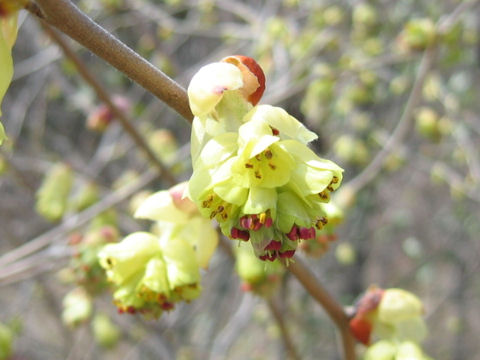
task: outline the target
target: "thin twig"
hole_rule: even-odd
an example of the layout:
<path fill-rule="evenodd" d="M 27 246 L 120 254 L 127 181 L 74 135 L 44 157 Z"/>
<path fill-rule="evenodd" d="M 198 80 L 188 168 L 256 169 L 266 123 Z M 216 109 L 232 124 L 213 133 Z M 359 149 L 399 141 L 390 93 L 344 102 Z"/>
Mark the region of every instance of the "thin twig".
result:
<path fill-rule="evenodd" d="M 435 43 L 425 50 L 418 70 L 417 75 L 408 99 L 403 113 L 392 134 L 384 146 L 366 168 L 348 183 L 343 185 L 343 187 L 348 187 L 356 192 L 363 188 L 375 178 L 381 170 L 387 158 L 404 140 L 410 129 L 413 118 L 413 113 L 417 105 L 421 99 L 421 92 L 426 78 L 433 65 L 438 45 L 439 44 Z M 440 20 L 436 26 L 437 34 L 442 35 L 448 32 L 456 23 L 460 15 L 478 2 L 477 0 L 460 3 L 449 16 Z"/>
<path fill-rule="evenodd" d="M 55 30 L 51 29 L 48 24 L 42 23 L 44 30 L 51 38 L 62 50 L 67 57 L 69 59 L 74 63 L 79 73 L 82 77 L 95 91 L 100 100 L 102 100 L 109 108 L 118 120 L 126 132 L 136 144 L 147 156 L 151 160 L 153 164 L 160 172 L 160 176 L 173 185 L 177 182 L 174 176 L 169 171 L 162 162 L 155 154 L 147 143 L 134 127 L 131 120 L 127 118 L 124 112 L 119 109 L 113 102 L 110 96 L 100 83 L 90 72 L 79 57 L 74 52 L 67 43 Z"/>
<path fill-rule="evenodd" d="M 278 306 L 274 300 L 270 296 L 267 301 L 269 308 L 275 320 L 278 327 L 279 327 L 283 342 L 287 351 L 290 356 L 290 358 L 296 360 L 300 360 L 301 358 L 298 354 L 287 327 L 285 321 L 284 317 Z"/>
<path fill-rule="evenodd" d="M 407 102 L 403 113 L 392 134 L 383 148 L 379 151 L 375 157 L 363 171 L 347 183 L 342 186 L 351 189 L 356 192 L 363 188 L 372 180 L 376 177 L 381 170 L 387 157 L 400 145 L 409 131 L 413 118 L 413 112 L 421 98 L 421 93 L 425 79 L 432 66 L 436 51 L 434 47 L 430 47 L 425 52 L 420 64 L 416 79 Z"/>
<path fill-rule="evenodd" d="M 293 261 L 286 265 L 287 268 L 297 279 L 309 293 L 325 310 L 331 319 L 336 325 L 340 333 L 345 360 L 355 360 L 355 341 L 349 329 L 349 321 L 348 317 L 340 305 L 323 287 L 319 281 L 303 262 L 300 258 L 295 257 Z"/>
<path fill-rule="evenodd" d="M 272 298 L 267 298 L 266 301 L 271 312 L 280 330 L 282 336 L 283 342 L 287 351 L 292 359 L 297 360 L 301 359 L 297 351 L 286 326 L 283 315 L 277 305 Z M 233 261 L 235 261 L 235 256 L 229 241 L 224 237 L 220 233 L 220 240 L 219 245 L 227 256 Z"/>
<path fill-rule="evenodd" d="M 98 203 L 93 205 L 82 212 L 69 217 L 59 225 L 9 252 L 0 257 L 0 269 L 4 268 L 5 266 L 34 253 L 57 241 L 66 235 L 65 234 L 86 223 L 100 213 L 112 207 L 146 186 L 150 182 L 157 177 L 156 171 L 150 170 L 145 173 L 136 181 L 106 196 L 103 200 Z"/>
<path fill-rule="evenodd" d="M 186 119 L 191 122 L 193 118 L 185 91 L 181 86 L 97 24 L 68 0 L 36 0 L 41 11 L 36 11 L 34 5 L 30 4 L 27 9 L 64 33 L 106 61 L 160 99 Z"/>

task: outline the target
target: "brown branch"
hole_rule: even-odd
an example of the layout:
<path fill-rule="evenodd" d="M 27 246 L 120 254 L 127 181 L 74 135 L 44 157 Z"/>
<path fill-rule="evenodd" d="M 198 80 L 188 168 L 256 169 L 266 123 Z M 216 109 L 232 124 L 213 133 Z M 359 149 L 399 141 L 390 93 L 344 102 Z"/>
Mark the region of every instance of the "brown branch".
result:
<path fill-rule="evenodd" d="M 288 263 L 287 268 L 297 279 L 309 293 L 325 310 L 331 319 L 336 325 L 340 333 L 341 337 L 344 356 L 345 360 L 355 360 L 355 341 L 349 329 L 349 321 L 348 317 L 341 306 L 335 300 L 322 286 L 319 281 L 303 262 L 296 256 L 293 261 Z"/>
<path fill-rule="evenodd" d="M 300 360 L 301 358 L 297 352 L 287 327 L 282 313 L 275 301 L 270 297 L 267 301 L 269 308 L 275 320 L 278 327 L 279 327 L 283 342 L 288 353 L 291 359 L 296 360 Z"/>
<path fill-rule="evenodd" d="M 160 99 L 186 119 L 191 122 L 193 118 L 185 90 L 181 86 L 97 24 L 68 0 L 35 0 L 40 8 L 40 12 L 31 4 L 26 8 L 36 15 L 42 18 L 49 24 L 55 27 L 106 61 Z"/>
<path fill-rule="evenodd" d="M 301 359 L 297 351 L 289 333 L 283 315 L 274 300 L 271 297 L 266 299 L 267 304 L 280 330 L 284 345 L 292 360 L 297 360 Z M 220 232 L 219 234 L 220 238 L 219 245 L 220 247 L 229 258 L 231 261 L 235 262 L 235 255 L 232 249 L 231 242 L 224 237 Z"/>
<path fill-rule="evenodd" d="M 170 185 L 174 185 L 177 181 L 170 171 L 165 166 L 159 158 L 155 154 L 147 143 L 134 127 L 131 120 L 127 118 L 124 112 L 119 109 L 113 102 L 110 96 L 97 79 L 93 76 L 79 57 L 75 53 L 64 39 L 54 30 L 50 28 L 50 26 L 42 21 L 43 29 L 62 50 L 69 60 L 73 62 L 82 78 L 94 89 L 99 99 L 107 105 L 126 132 L 151 161 L 155 167 L 159 170 L 161 177 L 165 179 Z"/>

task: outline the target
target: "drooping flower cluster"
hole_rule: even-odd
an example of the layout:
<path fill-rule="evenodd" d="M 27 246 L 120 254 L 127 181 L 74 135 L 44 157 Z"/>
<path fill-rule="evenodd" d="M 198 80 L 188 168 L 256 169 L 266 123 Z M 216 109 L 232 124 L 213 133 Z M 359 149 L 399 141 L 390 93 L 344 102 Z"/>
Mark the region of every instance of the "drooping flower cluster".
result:
<path fill-rule="evenodd" d="M 263 92 L 265 79 L 262 70 L 253 59 L 242 56 L 231 56 L 217 63 L 210 64 L 200 69 L 192 79 L 188 89 L 190 105 L 195 117 L 193 124 L 191 141 L 193 173 L 189 183 L 189 195 L 204 216 L 218 221 L 223 234 L 231 238 L 251 242 L 259 259 L 272 261 L 278 258 L 289 258 L 293 256 L 299 241 L 313 239 L 328 221 L 322 205 L 330 200 L 330 193 L 340 185 L 342 178 L 342 169 L 332 162 L 319 157 L 306 145 L 318 137 L 283 109 L 267 105 L 257 105 Z"/>
<path fill-rule="evenodd" d="M 160 191 L 147 198 L 136 211 L 135 217 L 157 221 L 158 233 L 138 232 L 129 235 L 119 243 L 106 245 L 99 254 L 100 265 L 106 269 L 107 278 L 115 286 L 114 301 L 120 312 L 134 313 L 139 312 L 152 317 L 159 317 L 164 310 L 171 310 L 177 302 L 194 300 L 200 293 L 200 276 L 199 267 L 206 267 L 218 241 L 217 235 L 209 220 L 199 216 L 194 205 L 187 199 L 181 199 L 187 183 L 182 183 L 167 191 Z"/>
<path fill-rule="evenodd" d="M 372 339 L 398 343 L 409 342 L 419 344 L 425 337 L 427 333 L 427 329 L 423 317 L 423 306 L 420 300 L 416 296 L 409 292 L 402 289 L 394 288 L 384 290 L 376 287 L 372 287 L 360 298 L 355 307 L 355 315 L 350 321 L 350 328 L 354 336 L 361 342 L 366 345 L 370 345 Z"/>

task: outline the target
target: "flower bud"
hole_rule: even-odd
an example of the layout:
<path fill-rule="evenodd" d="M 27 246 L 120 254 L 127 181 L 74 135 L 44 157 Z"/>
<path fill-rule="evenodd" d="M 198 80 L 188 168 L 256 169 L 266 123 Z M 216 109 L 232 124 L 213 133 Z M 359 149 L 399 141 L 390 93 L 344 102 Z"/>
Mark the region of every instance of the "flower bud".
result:
<path fill-rule="evenodd" d="M 103 347 L 108 348 L 114 347 L 117 343 L 120 336 L 120 332 L 117 327 L 106 314 L 97 314 L 94 318 L 92 322 L 92 328 L 94 337 L 96 342 Z"/>
<path fill-rule="evenodd" d="M 416 296 L 411 293 L 401 289 L 386 289 L 378 308 L 378 320 L 390 324 L 394 324 L 413 318 L 422 316 L 423 312 L 423 306 L 420 300 Z"/>
<path fill-rule="evenodd" d="M 80 189 L 72 200 L 70 204 L 71 209 L 78 212 L 82 211 L 94 204 L 99 200 L 99 191 L 97 185 L 91 182 L 86 184 Z"/>
<path fill-rule="evenodd" d="M 4 141 L 8 138 L 7 137 L 5 133 L 4 127 L 3 126 L 1 122 L 0 125 L 0 145 L 2 145 L 3 141 Z M 0 96 L 0 103 L 2 99 L 1 98 Z M 1 116 L 1 112 L 0 110 L 0 114 Z"/>
<path fill-rule="evenodd" d="M 265 76 L 263 70 L 255 60 L 249 57 L 241 55 L 235 55 L 229 56 L 220 61 L 235 65 L 242 73 L 243 84 L 242 93 L 247 100 L 254 106 L 257 104 L 262 96 L 265 89 Z"/>
<path fill-rule="evenodd" d="M 105 104 L 101 104 L 94 109 L 89 115 L 86 122 L 86 125 L 88 129 L 100 132 L 102 132 L 105 130 L 115 117 L 114 114 L 109 106 Z M 122 112 L 129 112 L 131 107 L 130 101 L 126 98 L 122 96 L 118 95 L 114 95 L 112 99 L 113 104 Z"/>
<path fill-rule="evenodd" d="M 10 84 L 13 74 L 13 63 L 11 51 L 16 39 L 17 33 L 17 11 L 25 5 L 26 1 L 21 0 L 17 1 L 9 0 L 0 0 L 0 82 L 0 118 L 2 114 L 1 109 L 1 104 L 4 96 Z M 7 139 L 3 125 L 0 122 L 0 146 L 2 145 L 3 141 Z"/>
<path fill-rule="evenodd" d="M 423 306 L 418 298 L 414 295 L 404 290 L 395 288 L 384 290 L 375 287 L 371 287 L 356 304 L 356 311 L 355 316 L 351 319 L 350 324 L 351 331 L 358 340 L 367 345 L 370 343 L 372 333 L 382 339 L 394 339 L 400 341 L 409 341 L 420 342 L 425 338 L 427 331 L 424 321 L 422 318 L 423 310 Z"/>
<path fill-rule="evenodd" d="M 14 335 L 11 329 L 7 326 L 1 323 L 0 324 L 0 359 L 9 359 L 12 354 L 13 350 L 13 343 Z"/>
<path fill-rule="evenodd" d="M 416 111 L 415 117 L 416 123 L 416 128 L 419 133 L 426 138 L 433 140 L 438 140 L 441 136 L 440 129 L 439 131 L 438 114 L 432 109 L 427 107 L 423 107 Z"/>
<path fill-rule="evenodd" d="M 364 360 L 396 360 L 397 347 L 394 342 L 386 340 L 382 340 L 377 342 L 368 348 L 364 356 Z"/>
<path fill-rule="evenodd" d="M 64 297 L 63 301 L 63 305 L 62 320 L 64 324 L 70 327 L 74 327 L 87 320 L 90 316 L 92 312 L 92 301 L 90 297 L 83 288 L 77 287 L 71 291 Z"/>
<path fill-rule="evenodd" d="M 8 170 L 8 165 L 7 161 L 2 153 L 1 155 L 0 153 L 0 176 L 7 172 Z M 1 123 L 0 126 L 1 128 Z M 1 137 L 1 133 L 0 135 Z"/>
<path fill-rule="evenodd" d="M 335 256 L 339 264 L 346 266 L 354 264 L 356 260 L 356 254 L 355 250 L 351 244 L 347 242 L 341 242 L 337 247 L 335 251 Z"/>
<path fill-rule="evenodd" d="M 51 221 L 56 221 L 61 219 L 66 211 L 68 198 L 73 181 L 73 173 L 71 167 L 63 163 L 56 163 L 46 174 L 41 185 L 36 194 L 37 201 L 36 204 L 36 209 L 39 214 Z"/>
<path fill-rule="evenodd" d="M 152 150 L 164 163 L 171 164 L 175 157 L 178 150 L 178 144 L 176 139 L 172 132 L 166 129 L 159 129 L 152 132 L 148 137 L 148 143 Z"/>
<path fill-rule="evenodd" d="M 247 101 L 253 105 L 257 104 L 261 97 L 265 88 L 265 77 L 261 68 L 254 60 L 248 57 L 240 55 L 233 55 L 225 58 L 220 62 L 209 64 L 201 68 L 193 77 L 188 87 L 188 94 L 190 106 L 194 115 L 198 116 L 202 116 L 212 112 L 222 99 L 225 92 L 238 90 L 244 100 Z"/>
<path fill-rule="evenodd" d="M 435 41 L 436 35 L 436 31 L 434 22 L 428 18 L 417 18 L 409 21 L 405 26 L 400 36 L 400 45 L 408 51 L 420 51 L 425 49 L 429 46 Z"/>

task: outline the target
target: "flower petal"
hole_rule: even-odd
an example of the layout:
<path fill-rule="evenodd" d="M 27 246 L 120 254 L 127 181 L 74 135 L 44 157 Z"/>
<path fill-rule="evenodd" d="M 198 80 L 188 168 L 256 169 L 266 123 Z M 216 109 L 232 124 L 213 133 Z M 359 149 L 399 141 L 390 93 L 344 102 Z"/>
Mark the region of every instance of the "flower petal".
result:
<path fill-rule="evenodd" d="M 151 195 L 140 204 L 134 215 L 135 218 L 147 219 L 155 221 L 182 222 L 187 222 L 189 218 L 189 214 L 177 208 L 173 199 L 168 190 L 162 190 Z"/>
<path fill-rule="evenodd" d="M 212 111 L 221 99 L 225 91 L 240 89 L 243 85 L 242 73 L 237 67 L 231 64 L 223 62 L 217 62 L 202 67 L 193 77 L 188 87 L 188 96 L 191 109 L 193 114 L 197 116 L 202 116 Z"/>

